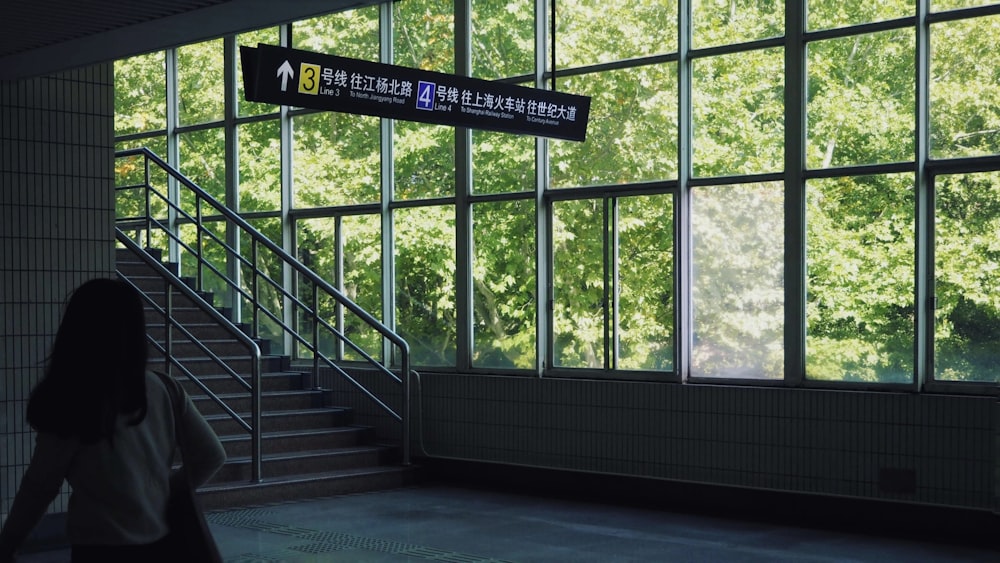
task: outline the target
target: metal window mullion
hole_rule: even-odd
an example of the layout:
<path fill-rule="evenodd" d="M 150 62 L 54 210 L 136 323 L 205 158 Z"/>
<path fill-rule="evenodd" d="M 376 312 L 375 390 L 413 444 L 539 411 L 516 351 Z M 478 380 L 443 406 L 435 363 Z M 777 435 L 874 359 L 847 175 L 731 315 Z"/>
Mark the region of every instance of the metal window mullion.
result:
<path fill-rule="evenodd" d="M 929 0 L 918 0 L 915 30 L 916 38 L 915 83 L 915 211 L 916 215 L 915 236 L 915 284 L 914 293 L 915 315 L 914 386 L 919 390 L 934 379 L 934 325 L 936 313 L 935 308 L 934 249 L 934 181 L 928 171 L 929 145 L 930 24 L 928 20 Z"/>
<path fill-rule="evenodd" d="M 383 323 L 393 331 L 397 331 L 395 315 L 395 276 L 394 245 L 394 226 L 391 205 L 393 197 L 394 173 L 394 161 L 393 144 L 394 124 L 392 120 L 383 118 L 380 122 L 380 152 L 381 156 L 380 171 L 380 217 L 381 221 L 382 307 Z M 380 61 L 391 65 L 394 59 L 393 46 L 393 3 L 383 3 L 380 7 Z M 382 344 L 383 363 L 388 367 L 394 364 L 393 352 L 394 348 L 391 342 L 383 337 Z"/>
<path fill-rule="evenodd" d="M 345 288 L 344 255 L 344 249 L 343 216 L 339 214 L 334 216 L 335 225 L 334 232 L 334 246 L 335 250 L 334 269 L 335 287 L 346 295 Z M 345 313 L 344 308 L 340 301 L 335 302 L 335 326 L 340 334 L 346 334 L 345 329 Z M 334 357 L 340 361 L 344 361 L 344 352 L 345 348 L 343 339 L 338 338 L 334 342 Z"/>
<path fill-rule="evenodd" d="M 785 27 L 785 72 L 784 231 L 785 268 L 784 309 L 784 383 L 790 386 L 798 385 L 805 379 L 806 307 L 806 208 L 804 171 L 805 167 L 807 73 L 805 33 L 806 23 L 806 10 L 803 2 L 786 2 Z"/>
<path fill-rule="evenodd" d="M 178 83 L 177 48 L 165 50 L 166 109 L 165 107 L 167 162 L 180 171 L 179 143 L 177 131 L 178 123 Z M 182 274 L 182 267 L 180 255 L 180 246 L 177 241 L 180 235 L 178 224 L 178 215 L 175 206 L 180 207 L 180 194 L 179 185 L 174 175 L 168 175 L 167 182 L 168 200 L 175 205 L 168 206 L 167 215 L 167 223 L 169 231 L 174 236 L 168 237 L 168 260 L 177 264 L 178 274 Z"/>
<path fill-rule="evenodd" d="M 675 302 L 675 370 L 683 382 L 690 374 L 691 345 L 693 332 L 692 320 L 691 265 L 692 256 L 690 188 L 689 182 L 692 175 L 692 129 L 692 65 L 690 56 L 692 0 L 678 0 L 678 56 L 678 189 L 674 208 L 675 272 L 674 280 Z"/>
<path fill-rule="evenodd" d="M 237 53 L 235 36 L 224 37 L 224 115 L 225 189 L 226 205 L 238 213 L 240 209 L 239 202 L 239 156 L 236 124 L 238 101 L 238 92 L 236 70 L 236 59 Z M 238 324 L 242 318 L 242 300 L 238 299 L 237 289 L 241 283 L 240 277 L 241 273 L 238 257 L 240 253 L 240 232 L 231 222 L 227 222 L 225 234 L 226 242 L 231 250 L 226 257 L 226 274 L 230 281 L 223 297 L 225 306 L 230 309 L 230 319 Z"/>
<path fill-rule="evenodd" d="M 536 250 L 536 291 L 537 299 L 536 324 L 536 376 L 542 377 L 548 367 L 552 366 L 554 361 L 553 306 L 554 300 L 553 285 L 551 281 L 553 274 L 553 250 L 551 246 L 552 212 L 551 206 L 546 202 L 545 195 L 549 185 L 549 145 L 547 139 L 540 137 L 535 137 L 535 172 Z M 547 61 L 546 52 L 548 29 L 546 24 L 548 12 L 548 0 L 535 0 L 535 61 L 534 84 L 535 88 L 543 88 Z"/>
<path fill-rule="evenodd" d="M 619 343 L 619 296 L 620 292 L 619 273 L 619 245 L 618 228 L 619 222 L 618 209 L 618 198 L 610 197 L 605 200 L 604 236 L 605 240 L 604 264 L 605 272 L 605 365 L 606 369 L 613 370 L 618 369 Z"/>
<path fill-rule="evenodd" d="M 289 106 L 280 106 L 279 113 L 280 134 L 281 200 L 280 205 L 281 221 L 281 246 L 295 256 L 294 241 L 295 224 L 290 215 L 294 200 L 293 163 L 293 126 Z M 296 324 L 292 301 L 287 292 L 282 296 L 283 306 L 282 320 L 286 326 L 295 328 Z M 281 271 L 283 287 L 294 295 L 298 293 L 297 282 L 289 264 L 284 264 Z M 283 351 L 294 360 L 297 356 L 296 349 L 297 342 L 288 331 L 283 331 Z M 291 44 L 292 25 L 281 26 L 279 33 L 281 46 L 287 46 Z M 256 304 L 260 301 L 261 296 L 256 294 L 252 296 Z M 254 278 L 259 275 L 255 267 Z"/>
<path fill-rule="evenodd" d="M 455 281 L 456 293 L 457 339 L 456 364 L 459 369 L 468 369 L 472 367 L 474 341 L 473 332 L 473 274 L 472 267 L 474 248 L 472 228 L 473 214 L 470 199 L 472 191 L 472 132 L 470 128 L 456 127 L 454 131 L 455 139 L 455 176 L 456 266 Z M 462 76 L 472 76 L 471 33 L 471 0 L 455 0 L 454 35 L 455 73 Z"/>

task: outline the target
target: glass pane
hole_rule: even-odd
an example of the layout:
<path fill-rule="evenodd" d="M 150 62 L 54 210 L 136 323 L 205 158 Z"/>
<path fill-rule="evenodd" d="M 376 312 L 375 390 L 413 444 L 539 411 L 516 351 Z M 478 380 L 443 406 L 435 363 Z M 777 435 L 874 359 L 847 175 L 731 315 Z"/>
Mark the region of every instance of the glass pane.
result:
<path fill-rule="evenodd" d="M 377 216 L 365 215 L 303 220 L 296 223 L 298 258 L 324 280 L 340 290 L 345 296 L 377 319 L 382 318 L 381 259 L 381 222 Z M 366 354 L 375 359 L 380 359 L 382 355 L 380 335 L 350 311 L 339 309 L 335 301 L 328 297 L 321 297 L 320 314 L 333 327 L 339 330 Z M 363 361 L 364 357 L 348 345 L 342 345 L 331 331 L 321 330 L 321 350 L 329 357 Z M 312 284 L 301 278 L 299 285 L 299 299 L 311 299 Z M 341 249 L 339 256 L 336 249 Z"/>
<path fill-rule="evenodd" d="M 472 0 L 472 73 L 474 77 L 490 80 L 513 76 L 530 74 L 534 68 L 534 0 L 512 0 L 498 3 L 494 0 Z"/>
<path fill-rule="evenodd" d="M 394 146 L 395 178 L 394 199 L 418 199 L 455 196 L 455 136 L 453 127 L 402 121 L 396 121 L 394 128 Z"/>
<path fill-rule="evenodd" d="M 381 222 L 381 218 L 376 215 L 344 216 L 341 227 L 343 255 L 342 261 L 343 275 L 342 293 L 376 319 L 381 320 L 383 316 Z M 345 310 L 344 317 L 345 335 L 376 361 L 382 359 L 382 339 L 380 334 L 353 314 Z M 347 347 L 344 359 L 360 359 L 360 355 Z"/>
<path fill-rule="evenodd" d="M 553 314 L 554 366 L 603 369 L 605 365 L 605 344 L 604 201 L 600 199 L 572 201 L 558 201 L 553 203 L 553 223 L 552 228 L 554 295 Z"/>
<path fill-rule="evenodd" d="M 225 163 L 224 134 L 222 128 L 214 128 L 179 135 L 179 171 L 218 202 L 225 203 Z M 194 215 L 193 196 L 189 189 L 181 187 L 181 201 L 185 211 Z"/>
<path fill-rule="evenodd" d="M 199 230 L 195 224 L 187 223 L 180 224 L 178 228 L 182 243 L 187 246 L 180 249 L 180 275 L 193 278 L 196 282 L 196 289 L 214 294 L 216 303 L 221 306 L 228 295 L 228 286 L 226 282 L 228 277 L 227 258 L 230 254 L 229 248 L 226 242 L 226 226 L 222 221 L 205 220 L 201 223 L 203 228 Z"/>
<path fill-rule="evenodd" d="M 844 27 L 869 23 L 911 16 L 915 15 L 916 5 L 914 0 L 808 0 L 807 18 L 808 16 L 808 29 L 814 30 Z"/>
<path fill-rule="evenodd" d="M 694 173 L 699 176 L 715 176 L 771 172 L 783 169 L 784 131 L 784 116 L 783 53 L 781 49 L 768 49 L 697 59 L 693 61 L 694 71 L 693 91 Z"/>
<path fill-rule="evenodd" d="M 239 152 L 239 177 L 240 210 L 244 212 L 265 211 L 281 210 L 280 125 L 277 119 L 241 125 L 237 129 Z"/>
<path fill-rule="evenodd" d="M 161 136 L 138 139 L 133 139 L 126 141 L 116 141 L 114 150 L 119 151 L 130 149 L 146 147 L 156 155 L 162 159 L 166 160 L 166 138 Z"/>
<path fill-rule="evenodd" d="M 454 25 L 453 2 L 443 2 L 439 0 L 408 0 L 404 2 L 393 2 L 393 41 L 395 64 L 402 66 L 446 73 L 454 73 Z"/>
<path fill-rule="evenodd" d="M 693 342 L 691 360 L 691 377 L 778 379 L 783 377 L 784 279 L 783 212 L 783 186 L 779 182 L 725 186 L 698 187 L 692 190 L 691 210 L 693 255 L 692 296 Z"/>
<path fill-rule="evenodd" d="M 178 117 L 180 125 L 187 125 L 219 121 L 224 118 L 224 47 L 222 38 L 177 48 L 178 98 Z"/>
<path fill-rule="evenodd" d="M 369 6 L 295 22 L 292 27 L 292 44 L 293 48 L 350 58 L 373 61 L 379 61 L 379 6 Z"/>
<path fill-rule="evenodd" d="M 479 194 L 490 194 L 516 192 L 534 192 L 535 182 L 535 137 L 487 131 L 473 130 L 473 192 Z"/>
<path fill-rule="evenodd" d="M 478 204 L 474 206 L 473 309 L 474 346 L 473 365 L 477 367 L 513 368 L 533 369 L 536 365 L 536 272 L 535 211 L 534 200 L 515 201 Z"/>
<path fill-rule="evenodd" d="M 585 142 L 553 141 L 551 145 L 551 182 L 553 187 L 563 187 L 627 183 L 677 178 L 678 163 L 677 138 L 678 100 L 675 63 L 633 68 L 575 77 L 561 81 L 565 90 L 592 97 L 590 121 Z"/>
<path fill-rule="evenodd" d="M 556 55 L 558 68 L 573 67 L 678 51 L 677 22 L 678 10 L 676 0 L 566 0 L 557 3 Z"/>
<path fill-rule="evenodd" d="M 399 333 L 411 346 L 411 361 L 414 365 L 435 366 L 455 366 L 457 346 L 455 296 L 455 209 L 451 206 L 402 209 L 395 211 L 395 257 L 396 324 Z"/>
<path fill-rule="evenodd" d="M 733 0 L 692 0 L 693 46 L 697 48 L 741 43 L 784 35 L 784 0 L 739 1 Z"/>
<path fill-rule="evenodd" d="M 238 115 L 243 116 L 259 115 L 277 112 L 279 107 L 273 104 L 246 101 L 245 95 L 242 63 L 242 59 L 239 55 L 239 49 L 237 49 L 237 72 L 236 77 L 238 90 L 237 99 Z M 260 43 L 271 45 L 280 45 L 279 27 L 263 29 L 238 35 L 236 40 L 238 46 L 256 47 Z"/>
<path fill-rule="evenodd" d="M 323 207 L 378 202 L 380 198 L 380 130 L 378 118 L 332 112 L 331 111 L 293 117 L 293 180 L 296 207 Z"/>
<path fill-rule="evenodd" d="M 674 325 L 673 194 L 662 194 L 618 199 L 618 351 L 617 368 L 624 369 L 671 371 L 674 365 Z"/>
<path fill-rule="evenodd" d="M 808 49 L 809 86 L 807 159 L 810 168 L 908 161 L 914 159 L 914 113 L 915 77 L 914 64 L 915 36 L 912 28 L 810 43 Z"/>
<path fill-rule="evenodd" d="M 807 188 L 807 303 L 806 374 L 808 379 L 884 383 L 909 383 L 913 377 L 914 337 L 914 196 L 912 175 L 851 177 L 809 181 Z"/>
<path fill-rule="evenodd" d="M 163 131 L 166 127 L 166 95 L 165 52 L 160 51 L 114 62 L 115 84 L 115 135 L 121 135 L 153 131 Z"/>
<path fill-rule="evenodd" d="M 1000 154 L 1000 90 L 997 86 L 998 78 L 996 69 L 1000 67 L 1000 50 L 996 46 L 996 38 L 1000 36 L 1000 16 L 986 17 L 933 24 L 931 28 L 930 103 L 931 155 L 936 158 L 965 157 Z"/>
<path fill-rule="evenodd" d="M 115 178 L 116 192 L 116 216 L 120 218 L 145 216 L 146 211 L 145 174 L 145 156 L 134 156 L 125 158 L 115 158 Z M 146 147 L 158 155 L 166 155 L 166 140 L 162 136 L 116 143 L 115 147 L 116 151 Z M 166 174 L 157 166 L 151 165 L 149 170 L 150 174 L 150 186 L 167 197 L 167 183 Z M 150 212 L 155 217 L 166 218 L 166 205 L 163 199 L 150 193 Z"/>
<path fill-rule="evenodd" d="M 975 7 L 984 5 L 995 4 L 997 0 L 931 0 L 931 11 L 936 12 L 959 8 Z"/>
<path fill-rule="evenodd" d="M 935 379 L 952 381 L 1000 382 L 1000 249 L 1000 172 L 936 177 L 935 288 L 937 303 L 935 334 Z"/>
<path fill-rule="evenodd" d="M 270 353 L 274 355 L 289 353 L 284 348 L 284 330 L 281 325 L 284 313 L 284 293 L 282 289 L 282 263 L 269 251 L 262 248 L 258 253 L 257 269 L 263 274 L 257 277 L 258 295 L 254 301 L 267 313 L 258 313 L 258 333 L 262 339 L 270 341 Z M 241 263 L 241 286 L 247 294 L 252 294 L 253 273 L 252 266 L 253 247 L 251 237 L 243 232 L 240 237 L 240 252 L 246 261 Z M 249 219 L 250 225 L 267 238 L 280 244 L 281 238 L 281 218 Z M 244 323 L 251 323 L 253 318 L 253 302 L 243 300 L 241 304 Z"/>

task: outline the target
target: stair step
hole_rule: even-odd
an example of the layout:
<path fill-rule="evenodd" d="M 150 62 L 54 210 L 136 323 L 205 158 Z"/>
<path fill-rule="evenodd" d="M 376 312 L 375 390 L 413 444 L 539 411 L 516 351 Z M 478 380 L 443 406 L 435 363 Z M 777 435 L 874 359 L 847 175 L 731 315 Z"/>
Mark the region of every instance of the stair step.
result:
<path fill-rule="evenodd" d="M 252 461 L 252 440 L 244 428 L 190 380 L 175 369 L 174 373 L 222 441 L 229 460 L 199 495 L 207 510 L 402 487 L 417 482 L 419 470 L 412 466 L 399 466 L 400 448 L 395 444 L 378 443 L 374 427 L 353 424 L 354 409 L 324 406 L 327 392 L 314 388 L 316 379 L 311 365 L 300 370 L 291 368 L 289 357 L 271 354 L 272 343 L 258 338 L 261 353 L 261 417 L 262 483 L 251 483 Z M 250 421 L 251 396 L 245 387 L 201 349 L 202 344 L 246 382 L 250 377 L 252 362 L 245 345 L 214 320 L 213 315 L 185 296 L 175 292 L 172 301 L 174 318 L 191 336 L 173 328 L 171 357 L 192 373 L 243 420 Z M 155 270 L 125 248 L 116 250 L 118 272 L 141 288 L 160 307 L 165 303 L 166 283 Z M 162 345 L 169 331 L 163 315 L 147 306 L 147 332 Z M 150 355 L 150 369 L 165 370 L 166 362 L 158 351 Z M 201 292 L 202 299 L 229 318 L 226 310 L 218 307 L 213 294 Z M 249 336 L 252 327 L 243 324 L 237 328 Z M 165 264 L 172 273 L 180 270 L 176 264 Z M 188 287 L 195 285 L 188 279 Z"/>
<path fill-rule="evenodd" d="M 391 489 L 412 485 L 418 481 L 420 471 L 418 466 L 382 466 L 322 472 L 317 474 L 291 475 L 283 477 L 264 477 L 261 483 L 228 483 L 207 485 L 198 491 L 199 500 L 206 511 L 250 506 L 310 498 L 316 498 Z"/>
<path fill-rule="evenodd" d="M 220 366 L 213 358 L 193 356 L 186 357 L 175 354 L 171 357 L 178 363 L 183 366 L 196 376 L 210 376 L 227 374 L 226 370 Z M 224 364 L 237 373 L 248 377 L 252 372 L 253 359 L 248 355 L 244 354 L 239 356 L 222 356 L 218 357 Z M 262 373 L 284 369 L 282 358 L 274 356 L 261 357 L 260 368 Z M 154 354 L 150 358 L 149 363 L 152 369 L 164 369 L 164 360 Z"/>
<path fill-rule="evenodd" d="M 234 338 L 206 338 L 204 339 L 198 339 L 198 342 L 213 353 L 220 357 L 245 355 L 249 354 L 249 349 L 247 345 L 240 341 Z M 201 346 L 197 343 L 184 339 L 175 339 L 172 345 L 172 352 L 175 357 L 190 357 L 204 355 L 205 353 Z M 162 345 L 165 344 L 161 341 L 157 341 Z"/>
<path fill-rule="evenodd" d="M 266 394 L 274 392 L 312 390 L 312 375 L 300 372 L 272 371 L 266 371 L 261 374 L 262 393 Z M 243 386 L 230 375 L 225 374 L 199 376 L 200 381 L 217 395 L 244 394 L 248 393 L 247 389 Z M 177 378 L 190 396 L 195 397 L 204 394 L 196 384 L 186 377 L 181 376 Z M 249 383 L 250 379 L 249 374 L 243 374 L 243 380 Z"/>
<path fill-rule="evenodd" d="M 291 430 L 301 430 L 349 425 L 352 421 L 353 411 L 347 408 L 333 407 L 261 413 L 261 424 L 263 432 L 273 432 Z M 218 435 L 239 434 L 244 434 L 246 430 L 227 414 L 207 415 L 206 419 Z M 244 420 L 249 421 L 251 416 L 248 412 L 236 413 Z"/>
<path fill-rule="evenodd" d="M 227 329 L 222 327 L 217 323 L 213 321 L 198 322 L 184 323 L 184 328 L 194 336 L 200 339 L 219 339 L 232 338 L 232 333 Z M 147 317 L 147 333 L 159 342 L 163 342 L 166 332 L 165 325 L 162 321 L 162 316 L 158 321 Z M 183 338 L 182 334 L 175 330 L 174 334 L 176 338 Z M 247 333 L 246 327 L 237 324 L 237 327 Z"/>
<path fill-rule="evenodd" d="M 372 427 L 352 425 L 318 429 L 265 433 L 261 438 L 263 452 L 271 454 L 350 447 L 358 446 L 369 443 L 374 434 Z M 250 456 L 252 446 L 250 436 L 244 433 L 240 435 L 219 436 L 230 459 Z"/>
<path fill-rule="evenodd" d="M 211 314 L 199 307 L 195 306 L 184 306 L 181 304 L 175 304 L 171 311 L 171 317 L 177 322 L 185 325 L 189 323 L 211 323 L 215 322 Z M 164 315 L 147 310 L 147 320 L 151 323 L 160 324 L 164 324 Z M 218 309 L 221 314 L 226 315 L 222 309 Z"/>
<path fill-rule="evenodd" d="M 276 411 L 300 410 L 323 407 L 323 395 L 321 391 L 315 390 L 292 390 L 290 391 L 276 391 L 262 393 L 261 399 L 263 412 Z M 242 411 L 247 412 L 252 408 L 252 398 L 248 392 L 242 393 L 225 393 L 216 395 L 231 409 L 238 412 Z M 192 399 L 197 409 L 204 415 L 221 414 L 225 412 L 217 403 L 208 396 L 192 394 Z"/>
<path fill-rule="evenodd" d="M 262 474 L 277 477 L 288 475 L 308 474 L 356 468 L 378 466 L 383 463 L 389 454 L 386 447 L 372 446 L 356 446 L 349 448 L 344 448 L 274 454 L 264 454 L 262 458 Z M 247 456 L 228 459 L 226 463 L 209 483 L 244 482 L 249 481 L 252 475 L 251 458 Z"/>

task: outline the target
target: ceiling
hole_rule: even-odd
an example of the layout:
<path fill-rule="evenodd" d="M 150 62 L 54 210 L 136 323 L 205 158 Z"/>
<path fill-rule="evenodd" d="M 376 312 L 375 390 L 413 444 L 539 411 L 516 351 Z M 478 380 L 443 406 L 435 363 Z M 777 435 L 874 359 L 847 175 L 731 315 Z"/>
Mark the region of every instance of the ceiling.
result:
<path fill-rule="evenodd" d="M 143 53 L 342 10 L 349 7 L 379 3 L 377 0 L 37 0 L 0 0 L 0 80 L 11 80 L 44 75 Z"/>

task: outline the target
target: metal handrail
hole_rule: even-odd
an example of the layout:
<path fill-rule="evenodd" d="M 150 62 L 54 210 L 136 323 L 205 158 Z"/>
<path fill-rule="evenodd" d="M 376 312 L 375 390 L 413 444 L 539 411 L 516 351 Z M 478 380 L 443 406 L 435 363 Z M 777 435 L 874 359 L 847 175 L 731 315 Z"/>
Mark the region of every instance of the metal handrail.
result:
<path fill-rule="evenodd" d="M 176 367 L 251 436 L 252 480 L 259 483 L 262 478 L 262 431 L 260 406 L 261 402 L 261 352 L 258 344 L 230 321 L 160 262 L 154 259 L 120 229 L 116 229 L 116 237 L 119 243 L 140 258 L 164 280 L 166 285 L 166 302 L 162 307 L 151 297 L 145 293 L 125 275 L 118 276 L 138 291 L 153 310 L 165 317 L 165 344 L 162 345 L 147 333 L 147 340 L 164 356 L 168 374 Z M 249 350 L 250 359 L 251 383 L 247 383 L 239 374 L 174 318 L 172 294 L 176 291 L 182 294 Z M 251 420 L 249 424 L 175 358 L 172 352 L 172 333 L 175 329 L 182 333 L 187 340 L 193 343 L 215 363 L 251 393 Z"/>
<path fill-rule="evenodd" d="M 218 279 L 252 306 L 253 319 L 252 326 L 253 336 L 259 336 L 260 314 L 269 318 L 292 340 L 311 352 L 317 377 L 321 361 L 360 391 L 401 424 L 403 465 L 410 464 L 410 388 L 412 376 L 408 343 L 400 336 L 347 297 L 340 291 L 257 230 L 238 214 L 218 201 L 147 148 L 139 148 L 116 152 L 116 158 L 144 157 L 143 184 L 119 186 L 119 190 L 144 189 L 145 216 L 122 218 L 121 227 L 145 232 L 147 247 L 151 244 L 152 230 L 159 230 L 197 259 L 197 284 L 202 284 L 203 269 L 207 266 Z M 318 331 L 321 326 L 357 353 L 371 366 L 403 387 L 400 413 L 389 406 L 374 393 L 321 352 Z M 353 314 L 399 350 L 400 377 L 390 369 L 391 357 L 386 357 L 383 364 L 373 358 L 319 314 L 320 293 L 335 300 L 339 306 Z M 312 308 L 260 269 L 258 257 L 261 248 L 265 249 L 283 265 L 312 285 Z M 201 253 L 203 238 L 206 234 L 236 261 L 252 270 L 252 288 L 249 293 L 203 257 Z M 257 282 L 261 279 L 309 320 L 313 329 L 307 337 L 260 305 L 261 292 Z M 250 260 L 203 226 L 202 204 L 210 206 L 216 214 L 212 218 L 233 226 L 251 239 Z M 193 216 L 152 185 L 150 174 L 151 163 L 169 175 L 178 184 L 192 193 L 197 207 Z M 153 216 L 151 209 L 153 196 L 167 206 L 168 214 L 179 218 L 179 222 L 196 225 L 198 249 L 184 243 L 172 228 Z"/>

